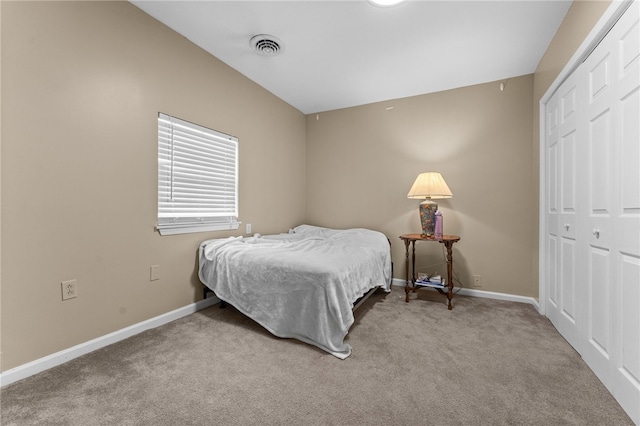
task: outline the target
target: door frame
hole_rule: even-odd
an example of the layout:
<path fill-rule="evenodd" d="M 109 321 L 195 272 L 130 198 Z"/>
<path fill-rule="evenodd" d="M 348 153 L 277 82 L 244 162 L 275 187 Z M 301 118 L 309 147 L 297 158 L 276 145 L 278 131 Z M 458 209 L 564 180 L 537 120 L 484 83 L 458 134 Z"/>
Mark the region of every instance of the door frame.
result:
<path fill-rule="evenodd" d="M 539 313 L 546 316 L 546 297 L 547 293 L 546 270 L 546 247 L 545 238 L 547 225 L 546 220 L 546 198 L 547 194 L 546 187 L 546 127 L 547 123 L 546 116 L 547 103 L 555 92 L 561 85 L 578 67 L 590 54 L 611 29 L 634 0 L 613 0 L 609 6 L 590 32 L 539 101 L 539 204 L 538 263 L 539 293 L 538 297 L 539 307 Z"/>

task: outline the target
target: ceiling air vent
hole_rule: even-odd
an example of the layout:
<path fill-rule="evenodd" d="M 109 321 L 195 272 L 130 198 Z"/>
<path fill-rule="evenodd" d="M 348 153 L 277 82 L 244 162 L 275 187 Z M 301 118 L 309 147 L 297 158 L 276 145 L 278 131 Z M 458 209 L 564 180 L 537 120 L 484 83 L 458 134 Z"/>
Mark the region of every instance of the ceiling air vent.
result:
<path fill-rule="evenodd" d="M 259 54 L 265 56 L 274 56 L 279 54 L 284 50 L 284 46 L 282 42 L 276 37 L 270 35 L 264 34 L 260 34 L 251 38 L 250 43 L 252 48 Z"/>

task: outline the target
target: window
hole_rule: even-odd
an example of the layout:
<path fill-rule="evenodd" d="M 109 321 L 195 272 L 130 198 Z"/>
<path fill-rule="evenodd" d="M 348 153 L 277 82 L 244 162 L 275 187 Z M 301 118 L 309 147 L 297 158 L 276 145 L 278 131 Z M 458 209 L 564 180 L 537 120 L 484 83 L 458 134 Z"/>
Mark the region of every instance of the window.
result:
<path fill-rule="evenodd" d="M 233 137 L 159 112 L 158 119 L 158 229 L 161 235 L 207 231 L 237 229 L 239 225 L 238 219 L 238 139 Z"/>

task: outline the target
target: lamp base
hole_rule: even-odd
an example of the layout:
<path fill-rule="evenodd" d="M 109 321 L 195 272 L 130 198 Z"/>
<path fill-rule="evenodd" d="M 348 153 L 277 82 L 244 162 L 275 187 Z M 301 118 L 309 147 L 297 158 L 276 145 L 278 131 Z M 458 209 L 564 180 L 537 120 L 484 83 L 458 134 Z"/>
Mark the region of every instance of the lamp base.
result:
<path fill-rule="evenodd" d="M 435 213 L 438 208 L 438 204 L 431 199 L 426 199 L 420 203 L 419 208 L 420 217 L 421 221 L 422 233 L 423 236 L 431 237 L 434 235 L 435 221 Z"/>

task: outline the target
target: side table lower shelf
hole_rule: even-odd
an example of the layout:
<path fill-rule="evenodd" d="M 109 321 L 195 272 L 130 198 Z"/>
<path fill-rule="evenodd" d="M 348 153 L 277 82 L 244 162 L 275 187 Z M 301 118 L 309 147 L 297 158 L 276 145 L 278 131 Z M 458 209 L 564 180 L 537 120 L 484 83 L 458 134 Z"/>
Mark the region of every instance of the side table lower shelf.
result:
<path fill-rule="evenodd" d="M 435 288 L 439 293 L 447 296 L 448 302 L 448 309 L 451 310 L 452 308 L 451 300 L 453 296 L 453 286 L 452 273 L 453 267 L 452 248 L 454 243 L 460 240 L 460 236 L 450 235 L 445 235 L 438 239 L 433 237 L 419 234 L 405 234 L 398 237 L 404 241 L 405 247 L 406 270 L 405 289 L 405 301 L 409 304 L 409 295 L 410 291 L 414 292 L 419 288 Z M 416 284 L 415 263 L 415 241 L 433 241 L 441 243 L 445 245 L 447 252 L 447 280 L 444 287 L 423 286 Z M 411 279 L 409 279 L 409 249 L 410 245 L 412 249 L 411 264 Z"/>

